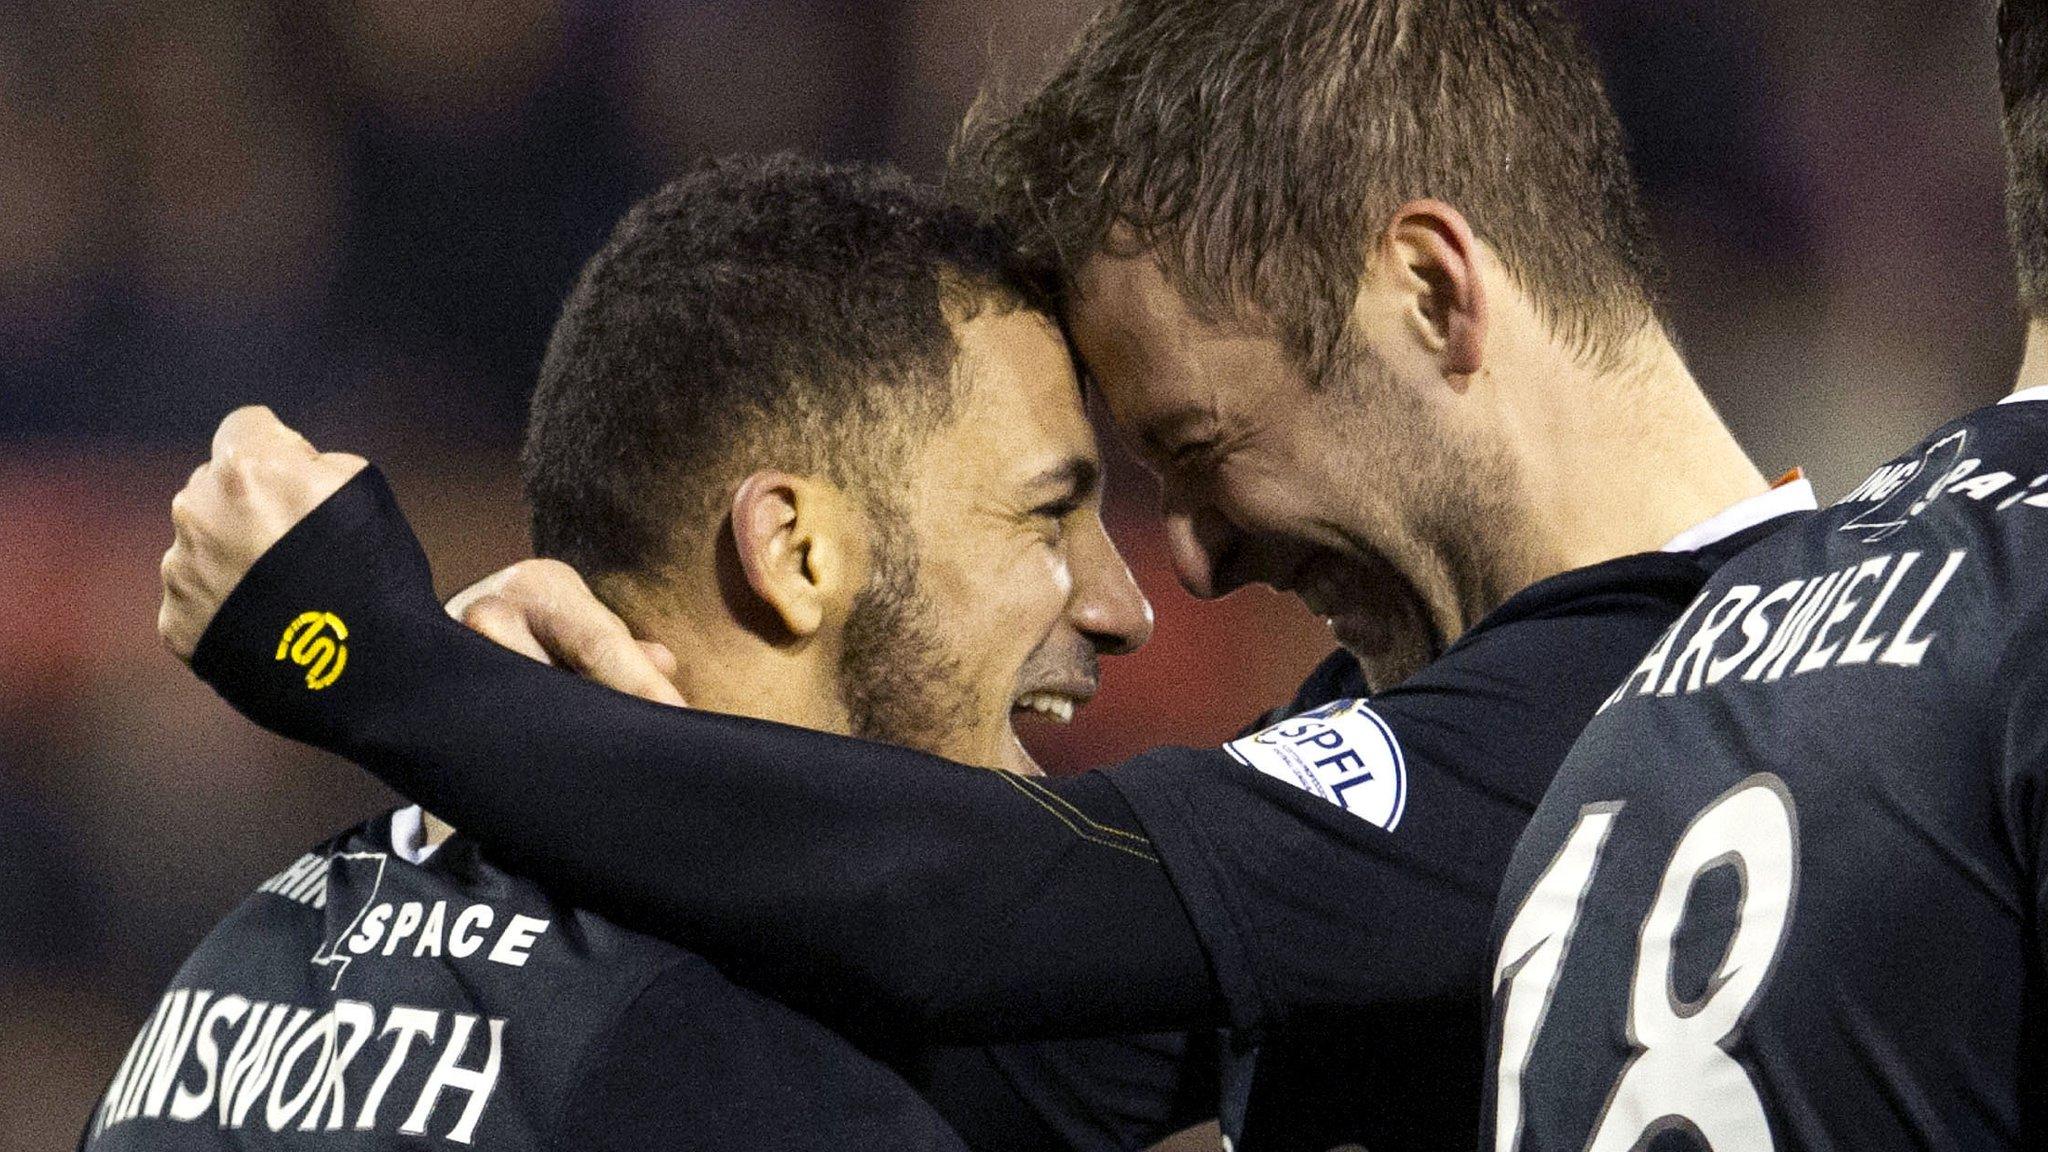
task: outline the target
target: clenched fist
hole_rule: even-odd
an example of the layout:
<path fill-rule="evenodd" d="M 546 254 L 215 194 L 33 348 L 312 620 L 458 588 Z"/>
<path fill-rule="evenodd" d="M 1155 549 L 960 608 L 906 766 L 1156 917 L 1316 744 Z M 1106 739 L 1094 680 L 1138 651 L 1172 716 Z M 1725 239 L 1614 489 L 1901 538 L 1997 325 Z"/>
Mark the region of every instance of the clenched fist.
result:
<path fill-rule="evenodd" d="M 210 460 L 199 466 L 170 504 L 175 537 L 161 564 L 163 595 L 157 627 L 164 645 L 188 663 L 203 633 L 230 593 L 259 558 L 289 530 L 368 465 L 361 456 L 319 452 L 301 435 L 281 422 L 267 407 L 249 406 L 230 413 L 215 432 Z"/>

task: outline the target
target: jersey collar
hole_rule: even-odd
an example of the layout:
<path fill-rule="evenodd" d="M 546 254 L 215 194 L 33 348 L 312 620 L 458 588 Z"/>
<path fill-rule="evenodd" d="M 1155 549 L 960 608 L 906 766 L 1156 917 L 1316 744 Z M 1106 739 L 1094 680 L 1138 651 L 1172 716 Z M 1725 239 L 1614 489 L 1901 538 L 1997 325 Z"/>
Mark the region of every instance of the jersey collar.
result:
<path fill-rule="evenodd" d="M 1751 527 L 1790 513 L 1815 510 L 1818 506 L 1812 486 L 1799 469 L 1794 469 L 1764 493 L 1743 500 L 1676 536 L 1660 550 L 1667 552 L 1691 552 L 1706 548 Z"/>
<path fill-rule="evenodd" d="M 2001 399 L 1998 404 L 2008 404 L 2032 401 L 2048 400 L 2048 385 L 2039 385 L 2014 392 Z"/>

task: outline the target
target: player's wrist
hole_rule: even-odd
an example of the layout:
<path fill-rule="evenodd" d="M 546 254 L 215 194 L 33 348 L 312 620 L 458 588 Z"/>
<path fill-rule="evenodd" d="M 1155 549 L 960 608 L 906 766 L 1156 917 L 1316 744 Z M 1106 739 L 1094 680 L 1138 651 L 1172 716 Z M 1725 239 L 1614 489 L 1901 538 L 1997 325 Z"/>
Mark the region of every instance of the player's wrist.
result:
<path fill-rule="evenodd" d="M 352 705 L 393 691 L 393 681 L 421 665 L 408 651 L 441 620 L 426 559 L 381 473 L 372 466 L 361 471 L 290 529 L 253 564 L 211 619 L 192 653 L 192 670 L 239 710 L 281 734 L 306 738 L 325 730 Z"/>

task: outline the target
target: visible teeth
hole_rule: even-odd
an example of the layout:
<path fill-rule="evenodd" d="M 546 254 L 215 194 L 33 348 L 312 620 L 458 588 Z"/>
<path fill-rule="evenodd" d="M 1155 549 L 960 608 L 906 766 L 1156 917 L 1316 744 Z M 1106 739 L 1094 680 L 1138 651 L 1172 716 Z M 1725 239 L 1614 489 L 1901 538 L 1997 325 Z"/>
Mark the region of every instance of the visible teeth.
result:
<path fill-rule="evenodd" d="M 1063 724 L 1070 723 L 1076 710 L 1073 699 L 1055 693 L 1045 692 L 1031 692 L 1018 697 L 1017 705 Z"/>

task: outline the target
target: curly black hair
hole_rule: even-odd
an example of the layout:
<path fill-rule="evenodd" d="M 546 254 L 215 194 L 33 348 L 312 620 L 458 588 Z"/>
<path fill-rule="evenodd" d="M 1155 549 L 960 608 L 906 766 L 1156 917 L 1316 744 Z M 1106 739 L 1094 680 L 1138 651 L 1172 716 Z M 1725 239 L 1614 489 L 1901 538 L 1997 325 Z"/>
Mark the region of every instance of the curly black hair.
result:
<path fill-rule="evenodd" d="M 1021 258 L 1003 226 L 888 167 L 834 164 L 781 155 L 710 161 L 635 205 L 584 269 L 554 329 L 532 401 L 522 467 L 536 553 L 564 560 L 592 579 L 615 573 L 650 575 L 713 536 L 737 482 L 762 467 L 825 476 L 884 507 L 892 474 L 910 448 L 954 416 L 957 406 L 952 326 L 985 307 L 1050 312 L 1048 271 Z"/>

